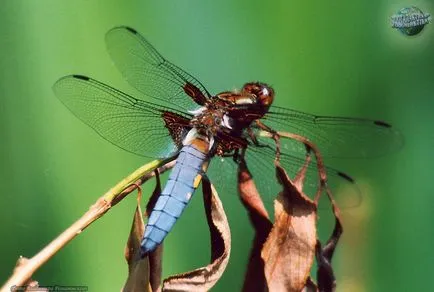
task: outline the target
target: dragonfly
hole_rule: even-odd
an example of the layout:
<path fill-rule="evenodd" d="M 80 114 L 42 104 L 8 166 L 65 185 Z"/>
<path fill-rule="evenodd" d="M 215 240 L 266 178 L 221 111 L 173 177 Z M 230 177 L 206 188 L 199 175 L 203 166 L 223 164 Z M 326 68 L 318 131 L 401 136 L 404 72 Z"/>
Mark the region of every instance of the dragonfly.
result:
<path fill-rule="evenodd" d="M 276 186 L 274 164 L 277 147 L 274 140 L 259 134 L 262 130 L 273 134 L 277 131 L 288 131 L 305 137 L 314 143 L 325 157 L 338 157 L 343 158 L 380 156 L 399 148 L 402 140 L 398 131 L 387 122 L 359 118 L 320 116 L 272 105 L 275 98 L 275 91 L 270 85 L 260 82 L 247 82 L 240 90 L 224 91 L 213 96 L 199 80 L 165 58 L 137 31 L 125 25 L 109 30 L 105 38 L 108 51 L 116 67 L 141 98 L 137 98 L 94 79 L 81 75 L 71 75 L 60 78 L 53 86 L 54 93 L 71 112 L 111 143 L 125 150 L 141 156 L 155 158 L 174 158 L 176 162 L 162 191 L 148 219 L 141 245 L 143 257 L 161 244 L 185 209 L 203 178 L 210 179 L 218 188 L 236 190 L 236 170 L 241 156 L 250 168 L 260 192 L 279 192 L 271 189 Z M 300 141 L 285 139 L 279 142 L 280 164 L 294 176 L 304 163 L 308 149 Z M 348 185 L 355 193 L 359 193 L 354 181 L 348 174 L 326 166 L 326 172 L 329 180 Z M 318 166 L 314 163 L 307 170 L 306 184 L 316 188 L 320 182 L 317 178 Z"/>

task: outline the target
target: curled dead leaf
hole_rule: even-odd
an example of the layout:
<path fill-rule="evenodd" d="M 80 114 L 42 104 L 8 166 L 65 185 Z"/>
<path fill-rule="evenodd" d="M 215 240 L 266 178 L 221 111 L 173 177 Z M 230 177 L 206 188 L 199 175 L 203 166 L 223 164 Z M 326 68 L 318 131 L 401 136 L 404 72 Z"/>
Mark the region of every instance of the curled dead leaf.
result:
<path fill-rule="evenodd" d="M 213 287 L 223 274 L 229 260 L 231 243 L 231 238 L 229 226 L 222 204 L 214 187 L 206 180 L 202 180 L 205 210 L 210 230 L 211 242 L 211 263 L 207 266 L 196 269 L 192 271 L 176 275 L 169 277 L 163 281 L 163 291 L 207 291 Z"/>
<path fill-rule="evenodd" d="M 322 246 L 319 240 L 317 241 L 316 252 L 316 259 L 318 267 L 317 272 L 317 279 L 319 291 L 335 291 L 336 287 L 336 281 L 331 263 L 334 252 L 343 231 L 341 220 L 339 214 L 339 210 L 332 199 L 332 205 L 333 211 L 335 218 L 335 225 L 332 234 L 328 240 L 325 246 Z"/>
<path fill-rule="evenodd" d="M 153 291 L 159 291 L 161 288 L 161 267 L 162 247 L 161 245 L 155 250 L 143 258 L 141 256 L 141 242 L 144 232 L 145 227 L 140 206 L 141 196 L 141 188 L 138 187 L 138 200 L 130 233 L 125 251 L 125 255 L 128 265 L 128 277 L 122 291 L 128 292 L 133 291 L 135 292 L 144 291 L 148 292 Z M 158 172 L 156 172 L 157 183 L 152 195 L 147 206 L 147 210 L 153 207 L 157 197 L 161 191 L 161 187 Z"/>
<path fill-rule="evenodd" d="M 309 276 L 306 282 L 306 284 L 302 291 L 303 292 L 316 292 L 318 291 L 318 287 L 317 286 Z"/>
<path fill-rule="evenodd" d="M 249 218 L 253 226 L 255 233 L 253 243 L 250 252 L 248 264 L 245 276 L 245 280 L 243 286 L 243 291 L 264 291 L 266 287 L 266 283 L 264 271 L 264 262 L 261 256 L 261 250 L 271 230 L 272 226 L 268 213 L 265 208 L 251 175 L 244 160 L 239 162 L 238 177 L 238 187 L 241 201 L 247 210 Z"/>
<path fill-rule="evenodd" d="M 316 241 L 316 224 L 317 216 L 316 212 L 317 208 L 316 203 L 298 189 L 299 181 L 292 182 L 287 175 L 284 169 L 276 164 L 277 175 L 283 187 L 282 191 L 275 202 L 275 221 L 272 229 L 263 247 L 262 253 L 262 257 L 265 263 L 265 274 L 269 291 L 301 291 L 305 285 L 309 277 L 310 270 L 312 266 L 314 258 Z M 297 177 L 298 181 L 303 178 Z"/>
<path fill-rule="evenodd" d="M 160 244 L 156 249 L 147 255 L 149 261 L 150 269 L 150 283 L 152 291 L 161 291 L 162 279 L 162 266 L 163 248 L 164 244 Z M 158 198 L 161 193 L 161 184 L 160 175 L 157 169 L 155 172 L 156 181 L 156 185 L 152 194 L 147 204 L 146 209 L 146 214 L 145 212 L 146 217 L 150 217 L 149 216 L 156 203 Z"/>
<path fill-rule="evenodd" d="M 138 203 L 135 211 L 131 229 L 125 250 L 125 257 L 128 264 L 128 277 L 122 291 L 126 292 L 139 291 L 152 291 L 150 285 L 149 270 L 150 270 L 148 257 L 141 259 L 140 248 L 141 239 L 144 232 L 144 223 L 140 206 Z M 139 187 L 139 198 L 141 192 Z"/>
<path fill-rule="evenodd" d="M 275 202 L 275 219 L 272 225 L 260 196 L 244 161 L 240 161 L 238 175 L 240 199 L 246 208 L 255 232 L 255 237 L 251 251 L 243 291 L 333 291 L 336 285 L 331 264 L 331 258 L 342 230 L 339 217 L 339 212 L 326 185 L 322 185 L 317 194 L 316 199 L 324 188 L 332 202 L 333 209 L 336 219 L 335 230 L 324 248 L 317 239 L 316 231 L 317 215 L 317 200 L 312 200 L 303 193 L 303 183 L 310 157 L 307 156 L 305 164 L 292 182 L 283 168 L 276 162 L 276 171 L 277 177 L 283 188 Z M 188 272 L 170 276 L 161 283 L 162 257 L 162 245 L 141 260 L 140 244 L 144 231 L 144 225 L 139 204 L 136 210 L 135 217 L 125 255 L 129 265 L 129 276 L 123 291 L 209 291 L 221 277 L 228 263 L 230 252 L 231 237 L 228 222 L 221 202 L 215 189 L 206 179 L 202 181 L 205 211 L 209 227 L 211 240 L 211 264 Z M 150 213 L 161 191 L 159 177 L 157 173 L 157 185 L 148 203 L 145 215 Z M 318 265 L 318 287 L 312 280 L 309 274 L 316 254 Z"/>
<path fill-rule="evenodd" d="M 125 257 L 127 261 L 128 265 L 128 277 L 126 282 L 122 290 L 126 292 L 135 291 L 152 291 L 150 283 L 149 273 L 150 269 L 148 256 L 142 259 L 140 255 L 140 246 L 141 238 L 143 234 L 144 230 L 144 226 L 140 206 L 137 206 L 135 213 L 133 222 L 130 234 L 126 248 L 125 253 Z"/>

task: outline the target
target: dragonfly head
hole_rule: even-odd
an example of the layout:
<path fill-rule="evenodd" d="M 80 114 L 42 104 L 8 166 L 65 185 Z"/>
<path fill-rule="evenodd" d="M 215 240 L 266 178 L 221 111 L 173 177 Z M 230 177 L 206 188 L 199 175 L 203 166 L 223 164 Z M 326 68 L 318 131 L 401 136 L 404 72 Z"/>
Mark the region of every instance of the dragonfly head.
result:
<path fill-rule="evenodd" d="M 250 82 L 252 83 L 247 83 L 243 86 L 242 90 L 242 94 L 251 95 L 253 95 L 260 104 L 267 108 L 272 104 L 274 97 L 274 91 L 271 87 L 264 83 L 256 82 Z"/>

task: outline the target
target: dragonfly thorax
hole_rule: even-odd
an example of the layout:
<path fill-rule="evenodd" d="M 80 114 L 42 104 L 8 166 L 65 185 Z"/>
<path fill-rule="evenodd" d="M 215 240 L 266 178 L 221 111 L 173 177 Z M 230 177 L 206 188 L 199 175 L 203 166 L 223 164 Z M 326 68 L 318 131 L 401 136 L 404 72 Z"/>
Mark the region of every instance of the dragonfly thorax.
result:
<path fill-rule="evenodd" d="M 263 118 L 268 111 L 274 99 L 274 91 L 271 87 L 264 83 L 256 82 L 251 82 L 245 84 L 240 91 L 229 91 L 220 93 L 212 99 L 208 108 L 224 109 L 224 113 L 223 117 L 226 125 L 230 125 L 227 128 L 231 129 L 231 132 L 240 134 L 251 125 L 253 121 Z"/>
<path fill-rule="evenodd" d="M 192 119 L 190 123 L 194 128 L 198 129 L 198 131 L 203 133 L 209 136 L 215 136 L 218 132 L 226 130 L 231 128 L 230 123 L 229 125 L 228 118 L 225 112 L 222 108 L 215 108 L 211 109 L 204 107 L 199 110 L 195 111 L 195 115 Z"/>
<path fill-rule="evenodd" d="M 237 91 L 228 91 L 220 93 L 205 102 L 203 106 L 193 111 L 189 112 L 194 115 L 190 122 L 190 126 L 199 133 L 212 139 L 216 138 L 217 142 L 217 154 L 219 155 L 227 153 L 237 149 L 246 147 L 247 143 L 243 137 L 246 131 L 251 125 L 253 121 L 260 119 L 267 113 L 274 97 L 274 90 L 266 84 L 257 82 L 245 83 L 241 90 Z"/>

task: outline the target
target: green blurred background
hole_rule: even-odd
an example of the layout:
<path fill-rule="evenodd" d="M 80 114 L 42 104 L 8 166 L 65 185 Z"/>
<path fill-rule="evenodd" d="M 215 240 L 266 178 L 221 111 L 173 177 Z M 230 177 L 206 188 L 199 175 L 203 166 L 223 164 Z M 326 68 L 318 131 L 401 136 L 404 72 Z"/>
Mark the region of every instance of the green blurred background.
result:
<path fill-rule="evenodd" d="M 272 84 L 277 92 L 276 104 L 318 114 L 357 116 L 387 120 L 402 131 L 407 143 L 401 151 L 380 159 L 328 161 L 332 165 L 348 172 L 358 179 L 364 192 L 364 203 L 358 208 L 343 211 L 345 233 L 334 261 L 339 291 L 395 291 L 426 290 L 434 270 L 434 227 L 434 186 L 432 182 L 434 135 L 433 115 L 434 97 L 434 27 L 429 24 L 418 37 L 406 37 L 390 28 L 389 17 L 409 2 L 397 1 L 178 1 L 2 0 L 0 12 L 0 142 L 0 220 L 1 224 L 0 259 L 0 278 L 3 283 L 9 276 L 19 255 L 32 256 L 80 216 L 104 192 L 147 160 L 123 151 L 106 142 L 76 118 L 54 97 L 51 86 L 59 77 L 74 73 L 88 75 L 128 92 L 133 92 L 114 67 L 105 49 L 104 34 L 116 25 L 129 25 L 142 33 L 169 59 L 199 78 L 213 93 L 239 87 L 246 81 L 259 80 Z M 87 285 L 90 291 L 118 291 L 126 279 L 127 269 L 123 255 L 136 200 L 132 195 L 80 235 L 33 276 L 42 285 Z M 164 276 L 186 271 L 207 264 L 209 257 L 209 242 L 201 197 L 197 196 L 165 242 Z M 231 225 L 233 246 L 230 264 L 214 291 L 236 291 L 241 288 L 252 232 L 242 207 L 236 198 L 228 198 L 221 194 Z M 425 12 L 434 14 L 434 3 L 428 0 L 411 2 Z M 150 182 L 144 190 L 149 193 L 153 186 Z"/>

